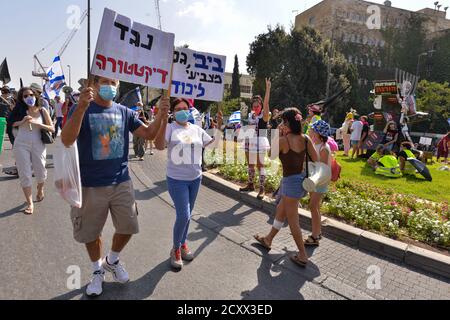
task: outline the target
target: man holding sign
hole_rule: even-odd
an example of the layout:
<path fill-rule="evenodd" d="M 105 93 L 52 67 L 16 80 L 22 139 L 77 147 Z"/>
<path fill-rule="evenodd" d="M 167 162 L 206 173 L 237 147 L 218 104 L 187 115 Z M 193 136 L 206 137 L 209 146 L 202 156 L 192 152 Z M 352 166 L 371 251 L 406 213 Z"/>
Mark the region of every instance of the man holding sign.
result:
<path fill-rule="evenodd" d="M 133 235 L 139 232 L 137 217 L 138 213 L 134 196 L 134 189 L 128 171 L 129 133 L 148 140 L 154 140 L 160 127 L 162 119 L 168 117 L 169 103 L 168 99 L 163 98 L 160 102 L 158 115 L 153 123 L 148 126 L 144 125 L 130 109 L 113 102 L 120 82 L 111 79 L 95 76 L 93 85 L 83 90 L 80 96 L 79 104 L 71 109 L 68 121 L 62 132 L 62 141 L 65 146 L 70 146 L 77 141 L 79 153 L 81 178 L 83 189 L 82 195 L 83 203 L 82 209 L 72 208 L 71 217 L 74 230 L 74 237 L 76 241 L 85 244 L 93 265 L 94 273 L 86 292 L 90 296 L 99 296 L 102 292 L 102 284 L 105 278 L 105 270 L 111 272 L 115 280 L 121 283 L 129 282 L 128 274 L 119 261 L 119 254 L 127 244 Z M 101 234 L 110 211 L 116 231 L 113 239 L 111 251 L 106 258 L 102 259 L 102 245 Z"/>
<path fill-rule="evenodd" d="M 81 209 L 72 208 L 71 215 L 75 241 L 85 244 L 93 265 L 93 277 L 86 290 L 87 296 L 99 296 L 102 292 L 102 285 L 105 279 L 105 270 L 111 272 L 118 283 L 125 283 L 129 281 L 129 275 L 119 261 L 119 255 L 134 234 L 139 232 L 134 190 L 128 171 L 129 133 L 146 140 L 154 140 L 161 126 L 162 119 L 168 119 L 169 100 L 165 97 L 160 101 L 158 114 L 154 122 L 147 126 L 137 118 L 136 113 L 126 107 L 113 102 L 120 80 L 161 89 L 169 89 L 170 74 L 173 58 L 174 36 L 133 21 L 129 18 L 105 8 L 91 73 L 95 76 L 81 94 L 78 105 L 72 108 L 69 115 L 70 120 L 66 124 L 62 133 L 62 143 L 68 147 L 77 141 L 79 153 L 83 203 Z M 116 229 L 111 250 L 106 258 L 102 259 L 102 231 L 107 219 L 109 211 Z"/>

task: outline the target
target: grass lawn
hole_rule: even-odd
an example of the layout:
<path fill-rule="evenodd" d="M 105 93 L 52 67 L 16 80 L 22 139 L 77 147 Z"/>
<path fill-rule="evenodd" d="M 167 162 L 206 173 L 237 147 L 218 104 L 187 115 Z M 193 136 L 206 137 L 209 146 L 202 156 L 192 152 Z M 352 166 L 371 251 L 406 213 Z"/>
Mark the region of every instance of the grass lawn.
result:
<path fill-rule="evenodd" d="M 376 175 L 370 167 L 366 165 L 366 159 L 351 159 L 342 156 L 343 152 L 338 154 L 337 159 L 342 167 L 341 177 L 353 181 L 361 181 L 379 187 L 392 189 L 401 194 L 413 195 L 420 198 L 437 202 L 450 201 L 450 172 L 437 170 L 444 165 L 436 163 L 427 165 L 433 178 L 433 182 L 428 182 L 421 176 L 417 174 L 416 177 L 410 176 L 406 176 L 397 179 Z"/>

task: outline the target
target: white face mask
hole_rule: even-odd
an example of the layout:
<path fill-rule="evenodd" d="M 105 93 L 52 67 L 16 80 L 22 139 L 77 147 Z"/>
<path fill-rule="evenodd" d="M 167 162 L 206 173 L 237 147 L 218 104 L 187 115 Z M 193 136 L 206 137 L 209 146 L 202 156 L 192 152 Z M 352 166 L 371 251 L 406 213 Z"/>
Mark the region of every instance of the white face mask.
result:
<path fill-rule="evenodd" d="M 27 105 L 28 106 L 30 107 L 35 106 L 36 102 L 36 97 L 32 96 L 25 98 L 24 101 Z"/>

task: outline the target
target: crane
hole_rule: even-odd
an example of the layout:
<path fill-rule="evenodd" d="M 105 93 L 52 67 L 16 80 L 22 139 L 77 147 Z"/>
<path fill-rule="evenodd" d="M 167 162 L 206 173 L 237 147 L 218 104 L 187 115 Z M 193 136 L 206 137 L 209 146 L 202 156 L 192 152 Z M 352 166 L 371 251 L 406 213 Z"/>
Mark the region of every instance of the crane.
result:
<path fill-rule="evenodd" d="M 73 39 L 77 33 L 80 27 L 87 17 L 88 13 L 88 10 L 85 10 L 80 19 L 79 25 L 77 27 L 73 28 L 68 37 L 59 51 L 57 55 L 61 57 Z M 36 70 L 36 62 L 38 63 L 42 71 L 41 73 L 38 69 L 38 71 L 33 71 L 32 75 L 36 77 L 47 78 L 46 71 L 44 67 L 38 57 L 38 53 L 39 54 L 44 51 L 51 45 L 56 41 L 63 35 L 67 32 L 66 31 L 57 37 L 57 38 L 34 55 L 33 57 L 35 60 L 35 70 Z"/>

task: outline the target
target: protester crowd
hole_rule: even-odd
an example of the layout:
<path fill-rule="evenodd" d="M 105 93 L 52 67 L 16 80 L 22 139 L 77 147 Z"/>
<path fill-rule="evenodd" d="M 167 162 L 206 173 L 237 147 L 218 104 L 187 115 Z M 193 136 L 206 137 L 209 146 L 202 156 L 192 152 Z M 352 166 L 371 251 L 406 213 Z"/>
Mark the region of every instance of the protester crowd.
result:
<path fill-rule="evenodd" d="M 148 148 L 153 155 L 153 148 L 167 152 L 167 180 L 168 190 L 174 204 L 176 218 L 173 229 L 173 246 L 168 250 L 172 267 L 181 270 L 185 262 L 195 259 L 187 242 L 191 218 L 205 169 L 204 152 L 215 140 L 208 129 L 241 130 L 241 125 L 224 125 L 222 112 L 204 122 L 198 115 L 191 100 L 162 96 L 154 106 L 146 110 L 141 102 L 132 109 L 114 102 L 120 81 L 96 76 L 82 92 L 67 95 L 64 101 L 60 97 L 50 100 L 43 95 L 41 87 L 35 84 L 22 88 L 16 95 L 6 87 L 2 88 L 2 98 L 9 106 L 5 114 L 8 126 L 7 133 L 12 144 L 20 183 L 27 203 L 26 214 L 33 214 L 32 177 L 36 178 L 38 186 L 35 203 L 45 199 L 44 185 L 47 177 L 46 164 L 46 146 L 61 133 L 61 142 L 68 147 L 77 142 L 78 148 L 83 202 L 81 208 L 72 207 L 70 216 L 75 240 L 85 245 L 93 267 L 93 275 L 86 292 L 90 297 L 102 294 L 106 271 L 111 272 L 117 283 L 129 282 L 129 276 L 120 260 L 120 255 L 134 235 L 139 234 L 138 211 L 128 167 L 130 134 L 133 135 L 134 154 L 139 160 L 143 160 Z M 304 119 L 300 110 L 294 107 L 282 110 L 270 108 L 271 79 L 266 79 L 265 97 L 253 96 L 246 129 L 253 134 L 235 142 L 242 144 L 248 168 L 248 184 L 239 191 L 246 192 L 258 191 L 258 200 L 265 197 L 265 160 L 276 138 L 283 174 L 281 184 L 277 193 L 278 201 L 275 219 L 270 231 L 264 235 L 255 235 L 256 243 L 270 251 L 274 239 L 287 221 L 299 252 L 289 258 L 301 267 L 307 267 L 309 258 L 304 246 L 319 246 L 322 238 L 320 205 L 330 183 L 338 178 L 340 168 L 334 157 L 338 147 L 331 135 L 331 126 L 321 118 L 323 110 L 319 105 L 308 105 L 308 113 Z M 399 133 L 395 123 L 387 123 L 382 143 L 367 162 L 376 172 L 385 169 L 392 173 L 392 165 L 402 172 L 413 172 L 406 160 L 421 155 L 411 144 L 403 143 L 397 157 L 391 154 Z M 370 130 L 367 116 L 358 117 L 355 112 L 349 112 L 341 129 L 345 155 L 354 158 L 362 154 Z M 299 201 L 309 195 L 312 217 L 312 234 L 303 237 L 298 217 Z M 110 213 L 115 229 L 110 251 L 104 256 L 102 244 L 102 231 Z M 440 155 L 447 158 L 450 139 L 448 134 L 440 144 Z M 266 135 L 268 131 L 278 129 L 279 136 Z M 258 172 L 258 184 L 254 184 Z"/>

